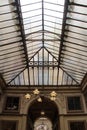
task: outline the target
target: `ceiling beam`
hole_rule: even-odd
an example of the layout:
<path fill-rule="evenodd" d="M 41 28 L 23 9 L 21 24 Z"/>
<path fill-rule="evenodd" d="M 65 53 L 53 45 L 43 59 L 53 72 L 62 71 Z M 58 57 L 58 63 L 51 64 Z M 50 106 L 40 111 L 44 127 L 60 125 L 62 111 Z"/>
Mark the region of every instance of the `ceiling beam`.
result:
<path fill-rule="evenodd" d="M 20 24 L 21 33 L 23 44 L 25 56 L 26 62 L 26 66 L 28 69 L 28 81 L 30 84 L 30 81 L 29 78 L 30 80 L 29 75 L 29 68 L 28 59 L 28 55 L 26 43 L 25 33 L 24 29 L 23 20 L 22 13 L 21 9 L 20 0 L 15 0 L 17 9 L 17 11 L 19 19 L 19 26 Z"/>
<path fill-rule="evenodd" d="M 60 42 L 61 40 L 60 44 L 59 57 L 58 62 L 59 62 L 58 66 L 60 67 L 60 63 L 62 51 L 64 38 L 65 27 L 66 25 L 67 14 L 68 10 L 69 0 L 65 0 L 64 9 L 63 20 L 62 25 L 61 38 Z"/>
<path fill-rule="evenodd" d="M 60 45 L 59 54 L 58 58 L 59 56 L 58 61 L 58 76 L 59 74 L 59 70 L 61 58 L 62 51 L 64 39 L 65 25 L 66 27 L 67 14 L 68 10 L 69 0 L 65 0 L 64 7 L 63 19 L 62 26 L 61 34 L 60 41 Z"/>

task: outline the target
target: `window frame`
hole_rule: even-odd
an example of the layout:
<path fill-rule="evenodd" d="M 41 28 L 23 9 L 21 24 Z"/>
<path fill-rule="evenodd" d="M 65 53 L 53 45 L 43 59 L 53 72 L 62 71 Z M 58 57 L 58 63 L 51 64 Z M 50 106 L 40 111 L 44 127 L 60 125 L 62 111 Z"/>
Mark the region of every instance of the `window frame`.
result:
<path fill-rule="evenodd" d="M 5 124 L 2 122 L 6 122 L 10 123 L 10 127 L 11 125 L 11 123 L 15 123 L 16 125 L 16 126 L 15 130 L 18 130 L 18 125 L 19 121 L 17 120 L 1 120 L 0 118 L 0 123 L 1 123 Z M 7 130 L 7 125 L 6 128 Z"/>
<path fill-rule="evenodd" d="M 68 129 L 71 130 L 70 125 L 70 123 L 74 123 L 78 122 L 79 123 L 83 122 L 84 124 L 84 126 L 85 130 L 86 130 L 86 120 L 69 120 L 68 123 Z"/>
<path fill-rule="evenodd" d="M 83 103 L 81 95 L 68 95 L 66 98 L 66 104 L 67 112 L 70 113 L 80 113 L 84 112 L 83 105 Z M 79 97 L 80 99 L 81 111 L 80 109 L 76 110 L 72 110 L 74 109 L 70 110 L 69 111 L 68 104 L 68 98 L 70 97 Z"/>
<path fill-rule="evenodd" d="M 14 95 L 8 95 L 5 97 L 4 110 L 3 108 L 4 111 L 2 112 L 13 113 L 19 113 L 20 107 L 20 97 L 18 96 L 14 96 L 16 95 L 12 96 Z M 19 99 L 18 108 L 17 110 L 7 109 L 6 108 L 7 99 L 8 97 L 13 98 L 19 98 L 18 101 Z"/>

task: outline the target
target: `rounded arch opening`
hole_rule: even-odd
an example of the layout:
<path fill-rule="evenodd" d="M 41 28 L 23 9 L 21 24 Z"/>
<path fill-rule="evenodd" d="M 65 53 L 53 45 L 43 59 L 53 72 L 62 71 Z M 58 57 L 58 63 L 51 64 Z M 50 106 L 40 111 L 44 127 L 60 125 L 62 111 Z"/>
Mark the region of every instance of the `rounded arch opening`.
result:
<path fill-rule="evenodd" d="M 34 126 L 34 130 L 52 130 L 52 122 L 50 121 L 51 120 L 45 117 L 40 117 L 35 121 Z"/>
<path fill-rule="evenodd" d="M 34 130 L 34 125 L 38 118 L 39 119 L 48 119 L 51 123 L 52 121 L 52 129 L 57 130 L 59 130 L 59 113 L 58 108 L 55 102 L 50 100 L 49 98 L 42 96 L 41 95 L 42 101 L 43 102 L 38 102 L 38 101 L 36 98 L 34 101 L 33 100 L 29 106 L 28 112 L 27 125 L 27 130 Z"/>

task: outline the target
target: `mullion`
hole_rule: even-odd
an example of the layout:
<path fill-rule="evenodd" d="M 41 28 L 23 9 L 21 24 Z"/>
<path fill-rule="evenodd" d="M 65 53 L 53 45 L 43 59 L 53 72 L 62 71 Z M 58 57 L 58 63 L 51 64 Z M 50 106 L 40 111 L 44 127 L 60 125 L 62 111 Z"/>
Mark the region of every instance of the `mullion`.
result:
<path fill-rule="evenodd" d="M 62 13 L 63 14 L 65 12 L 55 10 L 48 8 L 44 8 L 44 10 L 48 10 L 54 12 Z"/>
<path fill-rule="evenodd" d="M 87 5 L 84 5 L 73 2 L 72 2 L 70 3 L 69 4 L 69 5 L 78 6 L 78 7 L 82 7 L 86 8 L 87 6 Z"/>
<path fill-rule="evenodd" d="M 3 46 L 8 44 L 12 44 L 18 42 L 18 40 L 20 41 L 22 41 L 22 38 L 20 36 L 19 39 L 16 39 L 16 38 L 15 39 L 10 39 L 10 40 L 12 40 L 12 41 L 10 41 L 10 43 L 8 42 L 9 41 L 9 39 L 5 40 L 5 43 L 4 40 L 0 42 L 3 44 L 1 46 Z M 16 41 L 17 40 L 17 41 Z M 4 42 L 4 43 L 3 42 Z"/>
<path fill-rule="evenodd" d="M 49 71 L 50 67 L 48 66 L 47 65 L 48 73 L 47 83 L 49 86 Z M 47 56 L 48 62 L 49 60 L 49 53 L 46 54 L 48 54 Z"/>
<path fill-rule="evenodd" d="M 31 39 L 31 41 L 35 39 L 34 38 L 42 36 L 40 33 L 39 35 L 33 36 L 31 35 L 32 38 L 30 39 L 31 38 L 26 38 L 26 41 L 30 41 Z M 37 40 L 36 39 L 36 41 L 37 41 Z"/>
<path fill-rule="evenodd" d="M 56 37 L 57 39 L 61 39 L 60 38 L 57 33 L 56 35 L 54 32 L 50 32 L 44 31 L 44 35 L 48 36 L 53 38 Z M 52 35 L 53 36 L 51 36 L 51 35 Z M 50 35 L 50 36 L 49 36 L 49 35 Z"/>
<path fill-rule="evenodd" d="M 15 73 L 18 73 L 15 77 L 11 79 L 12 80 L 8 82 L 8 84 L 11 83 L 15 78 L 16 80 L 16 76 L 17 78 L 21 73 L 25 71 L 26 67 L 22 70 Z M 9 75 L 8 73 L 7 77 Z"/>
<path fill-rule="evenodd" d="M 20 24 L 17 23 L 13 24 L 11 26 L 11 24 L 8 26 L 4 26 L 0 28 L 1 29 L 5 29 L 6 28 L 19 26 L 19 25 Z"/>
<path fill-rule="evenodd" d="M 21 50 L 16 50 L 11 52 L 5 53 L 0 55 L 0 57 L 3 56 L 13 54 L 13 53 L 17 53 L 18 51 L 18 53 L 23 51 L 23 48 L 19 49 Z"/>
<path fill-rule="evenodd" d="M 41 43 L 37 44 L 32 45 L 34 46 L 34 47 L 40 45 Z M 27 46 L 27 48 L 29 48 L 33 46 Z M 31 51 L 32 51 L 32 50 L 31 49 Z"/>
<path fill-rule="evenodd" d="M 65 6 L 61 4 L 55 3 L 44 1 L 44 5 L 46 3 L 56 5 L 64 7 L 62 6 Z"/>
<path fill-rule="evenodd" d="M 9 39 L 8 41 L 7 39 L 5 43 L 2 43 L 5 41 L 2 41 L 0 46 L 2 47 L 5 46 L 13 44 L 18 42 L 22 42 L 21 36 L 19 39 L 18 38 L 16 42 L 16 38 L 14 41 L 10 42 L 9 43 Z"/>
<path fill-rule="evenodd" d="M 74 73 L 70 71 L 68 71 L 69 74 L 70 72 L 72 76 L 75 77 L 81 81 L 81 80 L 83 76 L 82 74 L 82 76 L 78 74 Z"/>
<path fill-rule="evenodd" d="M 17 66 L 9 67 L 4 69 L 4 73 L 8 73 L 9 71 L 13 71 L 15 69 L 24 68 L 24 66 L 25 65 L 21 64 Z M 3 72 L 3 69 L 0 68 L 0 71 Z"/>
<path fill-rule="evenodd" d="M 86 34 L 84 34 L 74 31 L 66 29 L 64 30 L 67 32 L 69 32 L 77 34 L 84 36 L 87 36 Z"/>
<path fill-rule="evenodd" d="M 54 29 L 54 28 L 61 31 L 61 29 L 60 28 L 56 28 L 48 25 L 45 25 L 43 26 L 48 27 Z"/>
<path fill-rule="evenodd" d="M 64 41 L 65 42 L 66 42 L 80 46 L 85 47 L 87 47 L 87 46 L 82 44 L 82 43 L 83 42 L 86 44 L 86 41 L 84 41 L 83 40 L 80 45 L 80 43 L 78 45 L 78 42 L 80 42 L 82 40 L 79 40 L 78 38 L 79 41 L 78 41 L 74 42 L 76 39 L 77 41 L 77 39 L 73 38 L 71 39 L 67 39 L 70 38 L 72 37 L 69 36 L 66 40 L 65 38 Z"/>
<path fill-rule="evenodd" d="M 56 33 L 51 31 L 45 30 L 44 33 L 51 33 L 58 36 L 59 38 L 59 34 Z"/>
<path fill-rule="evenodd" d="M 29 13 L 30 12 L 31 13 L 33 11 L 41 10 L 41 8 L 37 8 L 37 9 L 30 10 L 22 12 L 24 14 L 25 13 Z"/>
<path fill-rule="evenodd" d="M 6 48 L 6 45 L 4 49 L 2 46 L 2 50 L 1 48 L 0 52 L 3 52 L 8 50 L 11 51 L 9 50 L 14 50 L 16 48 L 17 50 L 17 46 L 18 47 L 22 48 L 24 46 L 22 45 L 19 46 L 17 42 L 17 45 L 13 44 L 15 45 L 9 48 Z M 8 46 L 7 45 L 7 47 L 8 47 Z"/>
<path fill-rule="evenodd" d="M 77 67 L 79 66 L 76 66 L 76 67 L 69 64 L 67 64 L 63 63 L 63 65 L 61 62 L 61 66 L 65 66 L 70 67 L 74 69 L 82 71 L 86 71 L 87 69 L 86 67 L 86 70 L 83 70 Z"/>
<path fill-rule="evenodd" d="M 33 56 L 32 55 L 28 61 L 29 63 L 33 57 L 42 49 L 42 47 L 40 47 L 34 54 Z"/>
<path fill-rule="evenodd" d="M 43 36 L 40 34 L 39 34 L 35 36 L 32 37 L 33 34 L 35 33 L 31 32 L 33 33 L 28 36 L 30 37 L 26 36 L 26 41 L 29 41 L 29 45 L 30 44 L 33 42 L 30 40 L 34 40 L 34 38 Z M 36 40 L 37 41 L 32 41 L 34 42 L 38 41 Z M 31 36 L 32 38 L 30 39 Z M 26 35 L 28 35 L 27 33 Z"/>
<path fill-rule="evenodd" d="M 45 14 L 45 16 L 51 17 L 57 19 L 61 19 L 62 21 L 62 18 L 58 17 L 56 17 L 52 15 Z"/>
<path fill-rule="evenodd" d="M 12 33 L 13 33 L 17 32 L 16 33 L 20 32 L 20 30 L 19 28 L 18 30 L 9 32 L 4 33 L 0 34 L 0 35 L 4 35 Z"/>
<path fill-rule="evenodd" d="M 71 17 L 67 17 L 67 20 L 79 21 L 80 22 L 87 23 L 87 21 L 85 21 L 77 19 Z"/>
<path fill-rule="evenodd" d="M 87 41 L 76 37 L 71 36 L 70 37 L 68 33 L 68 35 L 64 34 L 65 37 L 67 37 L 67 36 L 73 39 L 75 39 L 83 42 L 87 42 Z"/>
<path fill-rule="evenodd" d="M 12 62 L 14 62 L 14 60 L 22 62 L 24 63 L 25 61 L 25 57 L 22 53 L 21 55 L 22 61 L 21 61 L 20 57 L 16 56 L 18 57 L 14 57 L 16 58 L 13 60 L 9 59 L 11 60 L 5 61 L 2 59 L 4 62 L 1 62 L 0 64 L 2 64 L 2 65 L 7 63 L 8 64 L 6 65 L 10 65 L 8 63 Z M 11 58 L 14 56 L 10 57 Z"/>
<path fill-rule="evenodd" d="M 63 83 L 64 71 L 62 72 L 62 76 L 61 85 L 63 84 Z"/>
<path fill-rule="evenodd" d="M 71 63 L 67 61 L 63 61 L 63 62 L 62 64 L 62 60 L 60 63 L 63 65 L 64 63 L 66 65 L 67 64 L 71 64 L 75 67 L 76 66 L 77 68 L 77 64 L 73 63 L 74 62 Z M 85 69 L 87 69 L 87 66 L 84 66 Z M 78 65 L 78 67 L 84 67 L 79 65 Z M 61 65 L 60 64 L 60 66 L 61 66 Z"/>
<path fill-rule="evenodd" d="M 54 52 L 49 52 L 56 56 L 57 56 L 59 55 Z M 49 48 L 48 47 L 48 49 L 49 49 Z M 57 58 L 58 60 L 58 57 Z"/>
<path fill-rule="evenodd" d="M 26 37 L 27 37 L 34 34 L 42 33 L 42 30 L 38 30 L 38 31 L 31 32 L 27 34 L 26 33 Z"/>
<path fill-rule="evenodd" d="M 34 26 L 26 29 L 24 30 L 29 30 L 30 29 L 31 30 L 33 28 L 37 28 L 42 26 L 40 25 L 36 26 Z"/>
<path fill-rule="evenodd" d="M 19 54 L 18 54 L 14 55 L 13 55 L 9 57 L 8 58 L 17 57 L 16 58 L 18 57 L 15 56 L 19 56 Z M 0 60 L 2 60 L 2 61 L 6 59 L 7 59 L 6 57 L 2 59 L 1 58 Z M 21 55 L 23 56 L 24 55 L 24 51 L 22 54 L 20 54 Z M 10 62 L 10 61 L 9 60 L 9 62 Z"/>
<path fill-rule="evenodd" d="M 9 12 L 4 12 L 0 14 L 1 15 L 9 14 L 14 13 L 18 14 L 17 13 L 17 10 L 13 10 Z"/>
<path fill-rule="evenodd" d="M 6 46 L 9 45 L 14 44 L 18 42 L 20 42 L 18 43 L 22 42 L 22 40 L 18 40 L 18 41 L 6 43 L 2 45 L 0 45 L 0 47 Z"/>
<path fill-rule="evenodd" d="M 25 18 L 24 16 L 23 21 L 26 19 L 32 19 L 30 18 L 41 16 L 41 14 L 37 14 L 39 15 L 35 15 L 28 17 Z"/>
<path fill-rule="evenodd" d="M 86 49 L 87 46 L 76 44 L 78 43 L 68 42 L 70 41 L 65 41 L 63 41 L 68 43 L 66 44 L 72 44 L 73 46 L 73 44 L 77 46 L 76 48 L 74 47 L 72 47 L 68 45 L 64 44 L 63 47 L 65 47 L 72 48 L 72 49 L 81 51 L 81 52 L 87 52 L 87 51 L 85 51 L 84 49 L 80 50 L 82 49 L 78 48 L 78 46 L 85 47 Z"/>
<path fill-rule="evenodd" d="M 52 36 L 53 34 L 52 35 L 48 35 L 48 32 L 47 35 L 44 31 L 45 35 L 44 33 L 45 37 L 46 37 L 46 36 L 50 38 L 52 38 L 50 40 L 54 39 L 52 40 L 56 41 L 57 38 L 57 40 L 61 40 L 56 37 L 56 39 L 54 38 L 56 36 Z"/>
<path fill-rule="evenodd" d="M 56 55 L 58 55 L 58 50 L 54 50 L 50 48 L 45 46 L 47 48 L 51 51 L 50 52 Z"/>
<path fill-rule="evenodd" d="M 59 55 L 54 52 L 51 52 L 53 55 L 58 56 Z M 57 58 L 58 58 L 59 57 L 57 57 Z"/>
<path fill-rule="evenodd" d="M 68 44 L 72 44 L 83 47 L 87 47 L 86 45 L 78 44 L 77 42 L 73 42 L 66 40 L 64 40 L 64 42 L 68 42 Z"/>
<path fill-rule="evenodd" d="M 8 75 L 9 72 L 11 74 L 12 73 L 13 74 L 13 72 L 15 72 L 16 70 L 20 70 L 23 69 L 24 67 L 14 68 L 13 70 L 5 71 L 3 75 L 6 76 L 6 73 Z M 10 72 L 11 72 L 11 73 Z M 17 73 L 17 72 L 16 73 Z"/>
<path fill-rule="evenodd" d="M 73 69 L 63 66 L 61 67 L 67 69 L 67 72 L 69 69 L 71 73 L 71 70 L 73 72 L 74 71 L 74 73 L 79 74 L 81 74 L 82 77 L 85 73 L 84 71 L 84 73 L 76 70 L 75 71 Z"/>
<path fill-rule="evenodd" d="M 34 23 L 41 22 L 41 20 L 37 20 L 35 21 L 35 20 L 31 22 Z M 32 23 L 27 22 L 29 23 L 24 23 L 24 26 Z"/>
<path fill-rule="evenodd" d="M 84 73 L 86 72 L 82 73 L 84 72 L 80 72 L 74 69 L 72 69 L 68 67 L 63 66 L 61 67 L 67 70 L 67 71 L 74 74 L 74 76 L 77 75 L 81 77 L 86 74 Z"/>
<path fill-rule="evenodd" d="M 33 83 L 35 86 L 35 82 L 34 71 L 35 67 L 33 67 Z M 33 63 L 34 61 L 34 56 L 33 58 Z"/>
<path fill-rule="evenodd" d="M 16 32 L 16 33 L 20 31 L 20 29 L 16 29 L 15 31 L 8 31 L 4 33 L 1 33 L 0 35 L 3 35 L 12 33 Z M 12 29 L 14 29 L 13 27 Z M 10 28 L 10 30 L 11 30 L 11 29 Z"/>
<path fill-rule="evenodd" d="M 23 80 L 25 86 L 25 80 L 24 71 L 22 72 L 23 74 Z"/>
<path fill-rule="evenodd" d="M 14 82 L 14 86 L 15 84 L 16 86 L 15 79 L 11 82 L 12 78 L 11 80 L 11 76 L 10 74 L 7 78 L 5 75 L 5 79 L 6 79 L 8 83 L 7 84 L 11 85 L 12 82 Z M 24 78 L 23 81 L 24 82 Z M 24 85 L 25 85 L 26 84 L 24 84 Z"/>
<path fill-rule="evenodd" d="M 78 84 L 78 83 L 69 73 L 60 66 L 60 69 L 68 75 L 72 80 Z"/>
<path fill-rule="evenodd" d="M 13 2 L 8 4 L 2 5 L 0 5 L 0 7 L 9 6 L 10 6 L 16 2 Z"/>
<path fill-rule="evenodd" d="M 9 65 L 5 65 L 4 68 L 4 70 L 17 67 L 18 66 L 25 66 L 27 64 L 23 65 L 25 64 L 21 62 L 22 63 L 15 62 L 15 66 L 14 64 L 10 64 L 10 67 Z M 3 67 L 0 67 L 0 71 L 3 71 Z"/>
<path fill-rule="evenodd" d="M 69 13 L 79 14 L 78 15 L 80 14 L 81 15 L 86 15 L 87 17 L 87 14 L 86 14 L 79 12 L 68 10 Z"/>
<path fill-rule="evenodd" d="M 84 75 L 73 73 L 75 72 L 69 71 L 67 69 L 68 73 L 70 73 L 75 79 L 79 79 L 81 81 L 83 79 Z"/>
<path fill-rule="evenodd" d="M 49 31 L 45 29 L 44 33 L 46 34 L 44 35 L 49 35 L 47 36 L 51 35 L 55 37 L 60 39 L 60 35 L 62 34 L 58 34 L 54 32 L 50 31 Z"/>
<path fill-rule="evenodd" d="M 16 35 L 18 36 L 9 37 L 5 39 L 0 40 L 1 41 L 3 41 L 15 38 L 20 38 L 22 36 L 20 35 Z"/>
<path fill-rule="evenodd" d="M 19 65 L 19 67 L 23 67 L 27 65 L 25 64 L 24 66 L 24 63 L 21 63 L 15 62 L 16 65 L 12 64 L 9 69 L 9 65 L 5 66 L 4 69 L 4 73 L 7 69 L 8 70 L 12 69 L 13 71 L 13 68 L 17 68 Z M 2 68 L 1 66 L 0 71 L 3 72 L 3 67 Z M 18 65 L 18 66 L 17 67 L 17 65 Z"/>
<path fill-rule="evenodd" d="M 35 55 L 36 51 L 32 52 L 34 53 L 28 53 L 28 56 L 31 55 Z M 34 56 L 30 56 L 32 57 Z M 39 48 L 38 47 L 38 49 L 39 49 Z M 40 49 L 41 49 L 41 48 L 40 47 Z M 38 53 L 38 50 L 37 51 Z"/>
<path fill-rule="evenodd" d="M 41 47 L 38 47 L 33 49 L 34 51 L 40 48 Z M 32 52 L 32 50 L 28 51 L 31 52 Z M 29 53 L 27 54 L 31 54 L 33 53 Z"/>
<path fill-rule="evenodd" d="M 66 55 L 63 51 L 61 54 L 63 56 L 64 55 L 74 58 L 79 59 L 84 61 L 84 59 L 80 57 L 74 56 L 67 54 Z"/>
<path fill-rule="evenodd" d="M 63 57 L 62 55 L 61 57 L 63 60 L 64 61 L 65 60 L 69 60 L 70 62 L 71 58 L 68 57 L 67 59 L 65 56 L 64 60 Z M 79 63 L 83 65 L 83 63 L 83 62 L 78 61 L 77 60 L 78 65 Z M 74 59 L 71 60 L 76 63 L 76 60 L 72 60 Z M 85 62 L 84 65 L 86 65 L 87 67 L 87 64 Z"/>
<path fill-rule="evenodd" d="M 57 53 L 58 50 L 51 48 L 47 46 L 47 48 L 48 48 L 53 51 L 56 51 Z M 46 45 L 45 46 L 46 48 Z"/>
<path fill-rule="evenodd" d="M 59 65 L 57 68 L 57 86 L 59 83 Z M 58 64 L 59 64 L 59 63 L 58 62 Z"/>
<path fill-rule="evenodd" d="M 48 20 L 44 20 L 44 22 L 47 21 L 45 22 L 51 23 L 58 24 L 62 26 L 62 21 L 61 23 L 55 22 Z"/>
<path fill-rule="evenodd" d="M 31 5 L 39 3 L 41 3 L 41 1 L 37 1 L 39 2 L 30 3 L 22 5 L 21 6 L 21 7 Z"/>
<path fill-rule="evenodd" d="M 18 20 L 18 16 L 16 14 L 17 17 L 11 19 L 7 19 L 0 21 L 1 23 L 4 22 L 16 20 Z"/>
<path fill-rule="evenodd" d="M 61 49 L 64 51 L 69 52 L 73 54 L 74 54 L 85 57 L 87 58 L 87 56 L 79 53 L 74 52 L 72 49 L 72 51 L 65 49 Z"/>
<path fill-rule="evenodd" d="M 52 79 L 52 83 L 54 86 L 54 71 L 55 67 L 53 67 Z M 53 64 L 54 62 L 54 57 L 53 59 Z"/>
<path fill-rule="evenodd" d="M 66 25 L 71 26 L 76 28 L 80 28 L 86 30 L 87 30 L 87 28 L 80 26 L 75 25 L 67 23 L 66 24 Z"/>
<path fill-rule="evenodd" d="M 38 77 L 37 82 L 38 86 L 39 84 L 39 51 L 37 54 L 37 60 L 38 64 L 37 69 L 37 79 Z"/>
<path fill-rule="evenodd" d="M 48 43 L 45 42 L 45 44 L 50 46 L 55 47 L 58 49 L 59 49 L 59 46 L 52 45 Z M 57 42 L 56 44 L 58 45 Z M 53 42 L 52 41 L 52 43 L 53 43 Z"/>
<path fill-rule="evenodd" d="M 59 60 L 46 48 L 48 47 L 44 47 L 47 52 L 53 57 L 55 57 L 53 58 L 57 61 Z"/>
<path fill-rule="evenodd" d="M 44 30 L 44 33 L 51 33 L 58 36 L 58 34 L 57 33 L 46 30 Z M 36 31 L 25 35 L 31 35 L 35 33 L 42 33 L 42 30 L 40 30 Z"/>

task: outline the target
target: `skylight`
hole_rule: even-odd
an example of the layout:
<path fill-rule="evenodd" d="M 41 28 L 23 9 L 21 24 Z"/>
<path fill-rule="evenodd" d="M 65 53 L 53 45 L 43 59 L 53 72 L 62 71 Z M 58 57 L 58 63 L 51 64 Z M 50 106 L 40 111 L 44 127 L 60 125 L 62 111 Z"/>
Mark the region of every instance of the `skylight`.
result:
<path fill-rule="evenodd" d="M 23 0 L 4 0 L 0 2 L 0 73 L 5 80 L 7 84 L 15 85 L 67 85 L 80 84 L 87 71 L 87 14 L 87 0 L 60 0 Z"/>
<path fill-rule="evenodd" d="M 53 50 L 54 55 L 58 60 L 58 55 L 59 51 L 60 41 L 62 26 L 63 17 L 64 5 L 64 0 L 61 1 L 57 0 L 52 1 L 48 0 L 30 0 L 25 0 L 27 1 L 21 0 L 21 6 L 23 18 L 24 27 L 26 40 L 28 53 L 28 58 L 30 59 L 33 55 L 36 52 L 42 47 L 46 47 L 49 51 Z M 54 49 L 54 50 L 52 49 L 53 47 Z M 32 49 L 32 53 L 31 51 Z"/>

